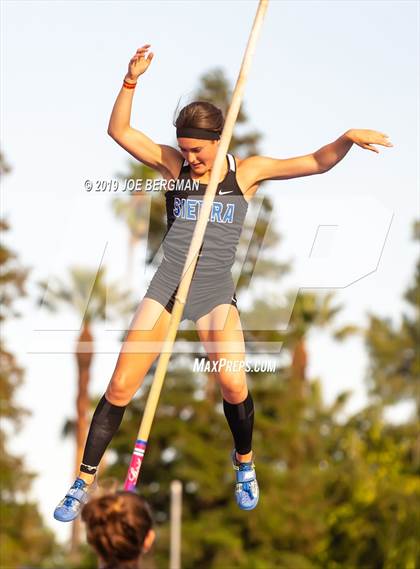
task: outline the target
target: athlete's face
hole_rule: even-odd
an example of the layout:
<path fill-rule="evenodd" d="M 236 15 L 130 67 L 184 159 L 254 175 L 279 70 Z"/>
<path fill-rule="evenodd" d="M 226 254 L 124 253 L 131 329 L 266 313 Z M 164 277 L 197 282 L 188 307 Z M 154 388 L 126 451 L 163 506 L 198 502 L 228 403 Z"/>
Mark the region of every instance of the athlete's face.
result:
<path fill-rule="evenodd" d="M 203 174 L 212 168 L 213 163 L 215 159 L 219 141 L 213 140 L 206 140 L 190 138 L 178 138 L 178 145 L 182 154 L 191 166 L 194 173 L 198 174 Z"/>

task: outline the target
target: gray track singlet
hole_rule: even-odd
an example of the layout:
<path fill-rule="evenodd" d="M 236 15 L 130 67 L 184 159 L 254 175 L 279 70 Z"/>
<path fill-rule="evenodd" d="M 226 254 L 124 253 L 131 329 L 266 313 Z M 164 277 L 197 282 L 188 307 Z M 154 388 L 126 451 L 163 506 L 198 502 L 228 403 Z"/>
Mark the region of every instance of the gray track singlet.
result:
<path fill-rule="evenodd" d="M 197 264 L 195 275 L 206 274 L 212 274 L 230 270 L 234 262 L 237 247 L 247 211 L 248 204 L 236 180 L 236 163 L 234 157 L 228 153 L 227 160 L 229 169 L 224 179 L 218 186 L 207 225 L 201 250 Z M 190 167 L 187 161 L 184 161 L 176 186 L 173 190 L 167 190 L 165 195 L 167 218 L 167 230 L 163 242 L 163 250 L 165 260 L 176 265 L 184 265 L 194 230 L 199 214 L 207 184 L 199 184 L 190 177 Z"/>
<path fill-rule="evenodd" d="M 234 284 L 231 271 L 248 206 L 236 179 L 236 164 L 233 156 L 228 154 L 227 158 L 229 169 L 224 179 L 218 186 L 195 271 L 192 279 L 181 320 L 189 319 L 195 322 L 221 304 L 234 305 L 238 310 Z M 191 180 L 188 163 L 184 162 L 179 176 L 173 189 L 168 189 L 165 194 L 168 226 L 163 242 L 164 257 L 150 283 L 145 296 L 159 302 L 167 311 L 172 312 L 184 265 L 207 185 Z"/>

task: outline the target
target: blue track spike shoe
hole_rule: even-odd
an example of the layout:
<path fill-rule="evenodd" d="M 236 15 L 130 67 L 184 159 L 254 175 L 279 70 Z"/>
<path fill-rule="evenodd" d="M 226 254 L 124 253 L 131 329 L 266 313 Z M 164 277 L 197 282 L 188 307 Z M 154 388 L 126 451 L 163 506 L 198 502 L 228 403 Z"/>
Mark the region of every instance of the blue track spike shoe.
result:
<path fill-rule="evenodd" d="M 259 499 L 259 489 L 256 477 L 255 466 L 252 460 L 249 462 L 239 462 L 236 458 L 236 449 L 234 449 L 231 456 L 233 465 L 236 472 L 236 482 L 235 493 L 236 501 L 239 507 L 244 510 L 251 510 L 255 508 Z"/>
<path fill-rule="evenodd" d="M 54 518 L 59 521 L 66 522 L 74 520 L 79 514 L 84 504 L 90 499 L 90 495 L 97 489 L 97 481 L 95 476 L 94 482 L 92 484 L 88 484 L 80 478 L 77 478 L 63 499 L 54 510 Z"/>

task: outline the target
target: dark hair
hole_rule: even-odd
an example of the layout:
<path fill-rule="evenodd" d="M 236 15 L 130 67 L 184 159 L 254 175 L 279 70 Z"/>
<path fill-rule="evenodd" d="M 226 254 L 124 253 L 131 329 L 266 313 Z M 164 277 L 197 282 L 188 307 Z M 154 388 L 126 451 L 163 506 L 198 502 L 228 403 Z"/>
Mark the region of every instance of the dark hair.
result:
<path fill-rule="evenodd" d="M 86 524 L 87 541 L 103 559 L 106 563 L 106 568 L 113 569 L 137 569 L 145 537 L 153 525 L 153 519 L 150 507 L 144 498 L 133 492 L 123 491 L 117 491 L 116 493 L 106 494 L 96 498 L 92 498 L 82 509 L 81 518 Z"/>
<path fill-rule="evenodd" d="M 182 108 L 174 122 L 174 126 L 177 128 L 189 127 L 187 128 L 201 128 L 213 131 L 221 135 L 224 124 L 224 119 L 222 111 L 217 107 L 211 103 L 202 101 L 194 101 Z"/>

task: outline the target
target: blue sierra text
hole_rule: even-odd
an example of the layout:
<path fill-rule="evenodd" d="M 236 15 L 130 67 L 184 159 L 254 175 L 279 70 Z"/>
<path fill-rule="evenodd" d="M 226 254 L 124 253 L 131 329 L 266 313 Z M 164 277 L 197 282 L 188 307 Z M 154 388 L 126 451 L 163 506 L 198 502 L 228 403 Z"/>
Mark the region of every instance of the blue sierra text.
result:
<path fill-rule="evenodd" d="M 174 198 L 174 204 L 173 213 L 175 217 L 188 220 L 194 220 L 198 219 L 202 202 L 202 200 L 179 198 Z M 233 223 L 235 205 L 231 203 L 224 204 L 224 203 L 215 201 L 217 202 L 213 202 L 209 221 L 213 222 L 228 223 Z"/>

